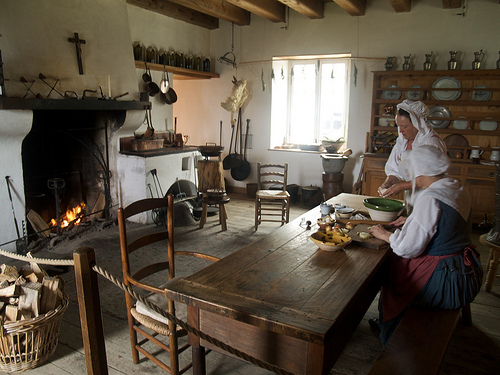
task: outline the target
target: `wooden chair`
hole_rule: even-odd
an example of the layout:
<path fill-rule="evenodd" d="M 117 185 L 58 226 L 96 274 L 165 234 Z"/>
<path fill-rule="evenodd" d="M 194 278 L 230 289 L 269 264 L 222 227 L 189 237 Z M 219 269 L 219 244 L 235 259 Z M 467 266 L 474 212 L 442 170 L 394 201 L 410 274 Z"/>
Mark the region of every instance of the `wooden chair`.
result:
<path fill-rule="evenodd" d="M 490 292 L 493 286 L 495 277 L 497 277 L 497 271 L 500 259 L 500 246 L 487 240 L 487 234 L 480 235 L 480 243 L 489 247 L 490 247 L 490 251 L 487 266 L 487 275 L 485 283 L 485 291 Z"/>
<path fill-rule="evenodd" d="M 185 320 L 187 310 L 185 305 L 178 304 L 179 310 L 176 315 L 176 303 L 165 298 L 162 283 L 175 277 L 175 257 L 182 255 L 195 257 L 217 262 L 218 258 L 204 254 L 186 251 L 174 251 L 173 198 L 170 193 L 166 198 L 153 198 L 140 200 L 131 204 L 125 208 L 119 208 L 117 212 L 124 283 L 134 288 L 139 292 L 143 291 L 149 300 L 180 319 Z M 190 362 L 180 369 L 178 355 L 189 347 L 187 343 L 179 347 L 178 338 L 187 334 L 172 322 L 152 310 L 143 303 L 137 302 L 127 293 L 125 293 L 126 304 L 133 361 L 135 364 L 139 363 L 139 352 L 169 373 L 175 375 L 182 374 L 192 366 Z M 126 220 L 132 216 L 152 210 L 162 210 L 166 210 L 166 229 L 151 232 L 148 228 L 141 228 L 140 233 L 132 239 L 128 237 Z M 164 247 L 165 259 L 158 259 L 149 255 L 153 244 Z M 156 357 L 162 351 L 157 348 L 150 349 L 152 342 L 169 354 L 170 360 L 169 366 Z M 138 334 L 142 336 L 142 340 L 138 342 Z M 183 306 L 184 316 L 180 312 Z"/>
<path fill-rule="evenodd" d="M 290 196 L 286 190 L 287 184 L 288 163 L 283 165 L 277 164 L 265 164 L 257 163 L 257 188 L 255 204 L 255 230 L 257 230 L 259 224 L 263 221 L 281 222 L 281 225 L 289 222 Z M 275 219 L 278 215 L 279 219 Z"/>

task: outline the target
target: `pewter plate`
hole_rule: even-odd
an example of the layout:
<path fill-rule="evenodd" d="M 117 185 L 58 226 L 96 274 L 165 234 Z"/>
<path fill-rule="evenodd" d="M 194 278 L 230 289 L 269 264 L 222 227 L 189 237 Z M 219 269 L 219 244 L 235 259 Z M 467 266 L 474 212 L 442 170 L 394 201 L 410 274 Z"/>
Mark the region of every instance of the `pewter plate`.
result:
<path fill-rule="evenodd" d="M 442 89 L 447 88 L 461 88 L 460 82 L 456 79 L 452 77 L 441 77 L 434 82 L 432 86 L 434 88 Z M 437 100 L 455 100 L 459 98 L 461 94 L 461 91 L 432 91 L 433 97 Z"/>
<path fill-rule="evenodd" d="M 448 118 L 452 117 L 450 112 L 447 108 L 443 106 L 438 105 L 431 108 L 430 107 L 429 113 L 429 117 L 433 117 L 436 119 L 432 119 L 428 120 L 428 123 L 435 128 L 446 128 L 450 124 L 450 120 L 440 119 L 438 118 Z"/>
<path fill-rule="evenodd" d="M 397 100 L 401 98 L 401 91 L 397 90 L 384 90 L 382 94 L 382 98 L 388 100 Z M 398 86 L 394 85 L 390 85 L 385 88 L 390 89 L 398 88 Z"/>
<path fill-rule="evenodd" d="M 472 88 L 477 90 L 472 91 L 472 100 L 477 101 L 486 101 L 490 100 L 491 96 L 491 91 L 479 90 L 476 89 L 485 89 L 489 88 L 485 85 L 477 85 Z"/>
<path fill-rule="evenodd" d="M 410 90 L 406 91 L 406 98 L 410 100 L 415 100 L 413 101 L 421 100 L 423 96 L 423 92 L 419 90 Z M 412 89 L 422 88 L 422 86 L 418 85 L 413 85 L 408 88 L 410 89 L 414 88 Z"/>

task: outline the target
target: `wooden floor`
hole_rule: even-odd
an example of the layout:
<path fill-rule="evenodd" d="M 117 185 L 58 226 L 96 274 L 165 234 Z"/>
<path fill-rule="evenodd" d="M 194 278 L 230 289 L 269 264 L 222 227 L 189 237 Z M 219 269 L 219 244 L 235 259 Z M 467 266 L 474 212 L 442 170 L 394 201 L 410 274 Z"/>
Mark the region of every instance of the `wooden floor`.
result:
<path fill-rule="evenodd" d="M 492 293 L 486 293 L 483 288 L 472 305 L 473 327 L 465 327 L 459 323 L 449 347 L 441 373 L 458 375 L 481 374 L 498 374 L 500 366 L 500 282 L 497 278 Z M 204 228 L 200 230 L 196 221 L 188 222 L 186 226 L 175 228 L 176 249 L 192 248 L 221 257 L 231 253 L 265 235 L 272 233 L 280 224 L 274 223 L 263 223 L 255 233 L 254 228 L 254 202 L 243 196 L 232 196 L 231 202 L 226 205 L 228 214 L 228 231 L 222 232 L 216 216 L 209 217 Z M 144 361 L 137 365 L 133 365 L 130 354 L 130 344 L 126 319 L 123 292 L 108 281 L 99 277 L 100 292 L 106 342 L 108 368 L 110 374 L 155 374 L 161 372 L 157 366 L 148 361 Z M 73 374 L 78 375 L 86 373 L 73 272 L 72 268 L 63 276 L 71 303 L 64 315 L 56 353 L 42 366 L 24 373 L 46 375 Z M 378 316 L 375 300 L 330 374 L 366 374 L 381 351 L 379 339 L 367 324 L 367 319 Z M 55 248 L 34 255 L 47 258 L 70 258 L 72 251 L 81 246 L 90 246 L 96 250 L 97 264 L 121 279 L 121 267 L 117 226 L 112 226 L 98 232 L 94 232 L 84 237 L 58 244 Z M 212 352 L 207 356 L 207 373 L 214 375 L 232 374 L 251 375 L 270 374 L 270 372 L 221 354 Z M 485 232 L 478 231 L 474 236 L 474 243 L 479 250 L 485 268 L 489 250 L 478 242 L 478 237 Z M 291 221 L 308 210 L 299 202 L 291 207 Z M 185 273 L 189 273 L 204 264 L 184 264 Z M 20 263 L 1 256 L 0 263 L 16 264 Z M 181 360 L 189 360 L 189 353 L 184 353 Z M 135 230 L 144 231 L 145 227 L 137 225 Z"/>

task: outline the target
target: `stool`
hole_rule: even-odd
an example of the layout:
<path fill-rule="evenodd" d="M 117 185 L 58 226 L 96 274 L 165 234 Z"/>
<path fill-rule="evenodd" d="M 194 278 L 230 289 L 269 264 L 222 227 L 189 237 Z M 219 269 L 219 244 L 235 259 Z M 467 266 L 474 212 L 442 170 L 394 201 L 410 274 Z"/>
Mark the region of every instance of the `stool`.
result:
<path fill-rule="evenodd" d="M 487 276 L 485 284 L 485 289 L 488 293 L 491 290 L 496 274 L 500 257 L 500 245 L 498 245 L 488 241 L 486 238 L 487 234 L 480 235 L 480 243 L 490 247 L 490 252 L 487 267 Z"/>
<path fill-rule="evenodd" d="M 226 231 L 227 229 L 226 219 L 228 218 L 226 209 L 225 204 L 229 202 L 231 198 L 225 196 L 221 198 L 212 198 L 204 197 L 202 200 L 202 211 L 199 228 L 203 228 L 204 224 L 206 223 L 207 215 L 208 205 L 219 205 L 219 223 L 222 227 L 222 231 Z"/>

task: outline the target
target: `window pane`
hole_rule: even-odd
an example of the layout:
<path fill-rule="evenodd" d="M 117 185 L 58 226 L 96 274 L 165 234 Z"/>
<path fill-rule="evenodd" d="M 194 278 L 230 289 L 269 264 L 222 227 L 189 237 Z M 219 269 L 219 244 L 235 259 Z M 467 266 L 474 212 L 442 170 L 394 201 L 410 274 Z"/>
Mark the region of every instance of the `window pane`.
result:
<path fill-rule="evenodd" d="M 293 65 L 291 81 L 290 119 L 289 120 L 290 125 L 289 132 L 289 142 L 299 144 L 310 144 L 316 141 L 314 132 L 315 126 L 315 96 L 316 86 L 315 82 L 316 78 L 315 63 L 309 63 L 307 64 L 297 64 Z"/>
<path fill-rule="evenodd" d="M 343 63 L 326 63 L 321 66 L 321 73 L 320 116 L 320 129 L 319 136 L 320 140 L 327 138 L 331 140 L 335 140 L 344 136 L 345 132 L 344 125 L 346 88 L 346 65 Z"/>

